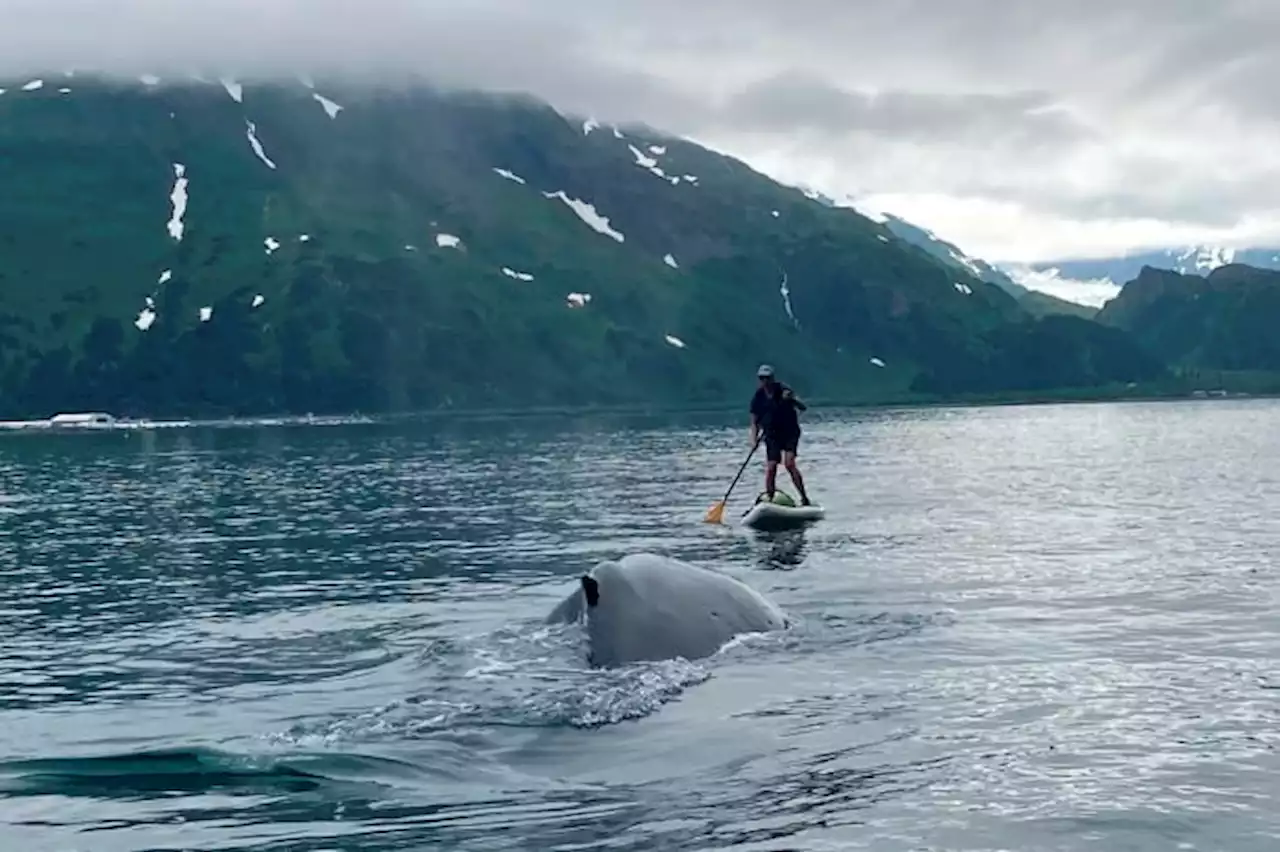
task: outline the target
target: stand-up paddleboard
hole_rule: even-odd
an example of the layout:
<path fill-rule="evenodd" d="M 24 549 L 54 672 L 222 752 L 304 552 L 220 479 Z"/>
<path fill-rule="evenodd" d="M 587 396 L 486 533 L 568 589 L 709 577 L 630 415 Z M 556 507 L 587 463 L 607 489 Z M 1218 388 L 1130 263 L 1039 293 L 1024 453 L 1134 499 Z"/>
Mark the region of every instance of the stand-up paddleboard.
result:
<path fill-rule="evenodd" d="M 825 510 L 820 506 L 814 505 L 806 506 L 796 505 L 786 496 L 782 502 L 770 502 L 760 499 L 742 517 L 742 525 L 759 530 L 776 530 L 793 528 L 815 522 L 825 517 Z"/>

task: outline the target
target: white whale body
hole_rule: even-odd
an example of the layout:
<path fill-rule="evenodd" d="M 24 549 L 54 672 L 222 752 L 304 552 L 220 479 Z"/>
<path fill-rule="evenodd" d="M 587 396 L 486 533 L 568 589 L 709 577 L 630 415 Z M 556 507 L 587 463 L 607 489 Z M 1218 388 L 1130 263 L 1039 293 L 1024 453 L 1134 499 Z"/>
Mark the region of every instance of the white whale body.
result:
<path fill-rule="evenodd" d="M 618 561 L 603 561 L 579 579 L 579 586 L 546 617 L 547 624 L 585 622 L 590 647 L 589 662 L 594 667 L 614 667 L 636 662 L 681 658 L 692 660 L 712 655 L 737 635 L 785 629 L 789 623 L 782 610 L 746 584 L 725 574 L 650 553 L 629 554 Z"/>

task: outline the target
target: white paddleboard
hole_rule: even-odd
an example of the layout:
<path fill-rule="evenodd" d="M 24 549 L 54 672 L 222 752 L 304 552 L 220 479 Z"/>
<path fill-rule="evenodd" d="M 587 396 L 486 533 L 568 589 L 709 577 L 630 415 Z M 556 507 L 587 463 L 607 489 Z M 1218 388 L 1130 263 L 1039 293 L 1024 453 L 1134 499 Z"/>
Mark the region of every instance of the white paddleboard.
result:
<path fill-rule="evenodd" d="M 754 505 L 742 518 L 742 525 L 758 529 L 784 529 L 799 526 L 820 520 L 825 517 L 825 510 L 820 506 L 815 505 L 805 506 L 786 506 L 762 501 Z"/>

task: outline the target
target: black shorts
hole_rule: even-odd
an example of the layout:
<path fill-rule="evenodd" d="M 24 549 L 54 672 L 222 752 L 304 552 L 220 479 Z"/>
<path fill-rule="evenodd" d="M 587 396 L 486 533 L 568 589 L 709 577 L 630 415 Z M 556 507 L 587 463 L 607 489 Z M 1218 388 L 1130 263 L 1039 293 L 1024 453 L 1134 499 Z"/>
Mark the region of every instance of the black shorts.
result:
<path fill-rule="evenodd" d="M 766 455 L 767 461 L 780 462 L 782 452 L 796 453 L 801 435 L 800 429 L 775 435 L 770 433 L 765 436 Z"/>

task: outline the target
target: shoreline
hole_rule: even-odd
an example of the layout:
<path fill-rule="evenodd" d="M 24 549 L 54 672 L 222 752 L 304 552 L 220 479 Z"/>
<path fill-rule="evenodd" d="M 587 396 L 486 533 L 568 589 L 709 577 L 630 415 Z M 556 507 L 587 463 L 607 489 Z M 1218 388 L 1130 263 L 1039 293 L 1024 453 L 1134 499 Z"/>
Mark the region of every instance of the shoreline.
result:
<path fill-rule="evenodd" d="M 303 426 L 372 425 L 419 421 L 464 422 L 468 421 L 611 417 L 643 417 L 715 415 L 732 413 L 745 406 L 730 402 L 689 404 L 661 403 L 611 405 L 445 408 L 375 414 L 356 412 L 344 414 L 269 414 L 202 417 L 117 417 L 109 424 L 54 423 L 56 415 L 44 419 L 0 421 L 0 434 L 142 431 L 181 428 L 227 428 L 249 426 Z M 1101 404 L 1105 403 L 1206 402 L 1280 399 L 1280 392 L 1254 393 L 1224 391 L 1149 390 L 1125 389 L 1109 392 L 1098 389 L 1083 391 L 1062 390 L 1035 394 L 975 394 L 941 398 L 908 397 L 875 399 L 817 398 L 806 400 L 811 410 L 858 410 L 904 411 L 952 408 L 986 408 L 1028 406 Z"/>

